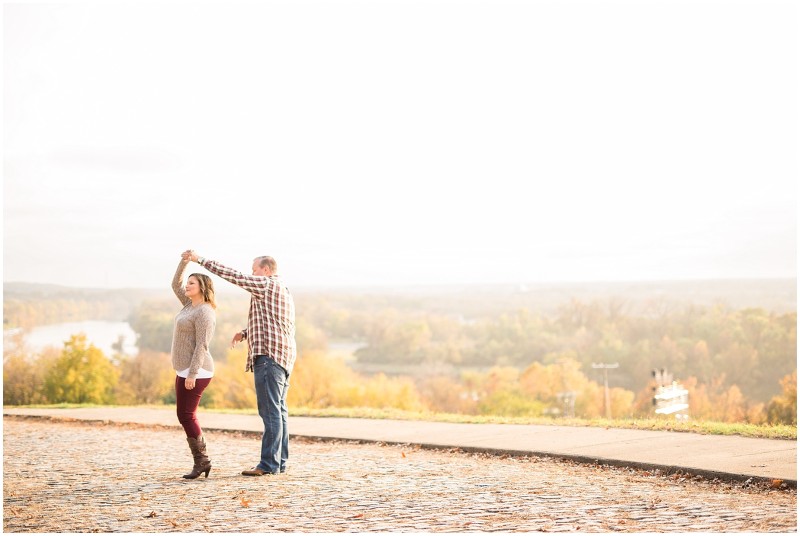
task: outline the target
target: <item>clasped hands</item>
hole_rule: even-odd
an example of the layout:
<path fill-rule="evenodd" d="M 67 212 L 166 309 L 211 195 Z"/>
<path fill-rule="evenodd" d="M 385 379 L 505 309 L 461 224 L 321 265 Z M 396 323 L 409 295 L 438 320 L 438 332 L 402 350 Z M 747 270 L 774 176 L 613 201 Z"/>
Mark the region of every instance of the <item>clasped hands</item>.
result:
<path fill-rule="evenodd" d="M 194 251 L 190 249 L 185 251 L 181 254 L 182 259 L 186 261 L 198 262 L 199 256 Z"/>

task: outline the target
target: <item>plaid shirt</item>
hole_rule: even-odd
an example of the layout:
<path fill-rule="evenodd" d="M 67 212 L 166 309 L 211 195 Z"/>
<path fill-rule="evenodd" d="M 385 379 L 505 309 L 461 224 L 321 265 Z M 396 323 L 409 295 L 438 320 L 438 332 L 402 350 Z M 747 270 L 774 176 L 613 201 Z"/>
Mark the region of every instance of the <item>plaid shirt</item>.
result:
<path fill-rule="evenodd" d="M 296 359 L 295 324 L 295 312 L 293 299 L 288 289 L 281 282 L 277 276 L 259 276 L 245 275 L 212 260 L 203 259 L 201 265 L 209 271 L 251 293 L 251 299 L 248 317 L 248 326 L 244 333 L 249 347 L 246 371 L 253 371 L 254 356 L 265 355 L 277 362 L 289 373 L 291 373 Z"/>

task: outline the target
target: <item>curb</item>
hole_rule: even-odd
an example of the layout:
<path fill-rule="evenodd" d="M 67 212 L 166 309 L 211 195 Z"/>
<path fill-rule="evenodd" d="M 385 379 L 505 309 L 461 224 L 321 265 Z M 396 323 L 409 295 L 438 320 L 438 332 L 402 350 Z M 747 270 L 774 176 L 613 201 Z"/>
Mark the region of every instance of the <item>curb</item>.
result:
<path fill-rule="evenodd" d="M 663 475 L 681 474 L 690 478 L 699 477 L 710 480 L 717 480 L 729 482 L 741 482 L 746 485 L 760 483 L 771 485 L 778 480 L 789 489 L 797 489 L 797 480 L 777 479 L 755 475 L 723 472 L 697 468 L 646 463 L 550 452 L 545 451 L 501 449 L 485 447 L 470 447 L 454 445 L 372 440 L 297 434 L 292 437 L 301 437 L 319 442 L 350 441 L 362 444 L 409 445 L 429 450 L 457 450 L 462 452 L 481 453 L 497 456 L 507 456 L 518 457 L 533 456 L 567 460 L 584 465 L 598 465 L 658 472 Z"/>

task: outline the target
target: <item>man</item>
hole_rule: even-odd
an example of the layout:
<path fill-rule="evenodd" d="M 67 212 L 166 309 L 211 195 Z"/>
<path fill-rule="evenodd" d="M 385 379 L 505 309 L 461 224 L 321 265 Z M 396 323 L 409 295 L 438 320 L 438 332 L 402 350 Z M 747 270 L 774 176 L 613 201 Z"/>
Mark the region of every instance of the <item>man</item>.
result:
<path fill-rule="evenodd" d="M 245 476 L 285 473 L 288 456 L 288 410 L 286 401 L 290 376 L 296 359 L 295 318 L 294 302 L 289 290 L 283 285 L 277 274 L 277 264 L 272 257 L 264 256 L 253 259 L 252 277 L 198 255 L 191 249 L 183 253 L 184 258 L 196 262 L 209 271 L 249 292 L 251 299 L 246 329 L 236 333 L 232 340 L 232 345 L 247 338 L 249 348 L 246 371 L 253 371 L 259 413 L 264 423 L 260 463 L 253 468 L 241 472 Z"/>

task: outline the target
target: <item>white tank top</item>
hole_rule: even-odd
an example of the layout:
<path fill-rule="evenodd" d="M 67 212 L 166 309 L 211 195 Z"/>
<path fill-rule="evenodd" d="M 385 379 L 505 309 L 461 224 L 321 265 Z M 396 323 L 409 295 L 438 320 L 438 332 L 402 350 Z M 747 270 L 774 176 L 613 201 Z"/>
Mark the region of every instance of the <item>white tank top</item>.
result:
<path fill-rule="evenodd" d="M 196 376 L 196 379 L 205 379 L 213 377 L 213 372 L 210 372 L 200 367 Z M 187 378 L 189 374 L 189 368 L 181 371 L 177 371 L 177 375 L 182 378 Z"/>

